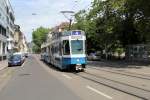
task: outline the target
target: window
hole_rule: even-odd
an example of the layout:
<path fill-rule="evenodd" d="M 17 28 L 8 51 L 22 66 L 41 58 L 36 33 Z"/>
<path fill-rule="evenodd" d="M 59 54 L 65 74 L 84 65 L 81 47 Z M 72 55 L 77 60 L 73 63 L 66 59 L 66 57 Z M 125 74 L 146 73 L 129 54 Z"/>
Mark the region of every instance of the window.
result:
<path fill-rule="evenodd" d="M 71 48 L 72 54 L 83 54 L 83 40 L 72 40 L 71 43 Z"/>
<path fill-rule="evenodd" d="M 4 35 L 5 37 L 6 35 L 6 29 L 4 28 L 0 25 L 0 34 Z"/>
<path fill-rule="evenodd" d="M 66 55 L 70 55 L 70 51 L 69 40 L 64 40 L 63 43 L 63 54 Z"/>
<path fill-rule="evenodd" d="M 5 52 L 5 48 L 6 44 L 4 42 L 3 45 L 3 54 L 7 53 Z"/>
<path fill-rule="evenodd" d="M 59 45 L 59 54 L 61 57 L 62 53 L 62 47 L 60 43 Z"/>

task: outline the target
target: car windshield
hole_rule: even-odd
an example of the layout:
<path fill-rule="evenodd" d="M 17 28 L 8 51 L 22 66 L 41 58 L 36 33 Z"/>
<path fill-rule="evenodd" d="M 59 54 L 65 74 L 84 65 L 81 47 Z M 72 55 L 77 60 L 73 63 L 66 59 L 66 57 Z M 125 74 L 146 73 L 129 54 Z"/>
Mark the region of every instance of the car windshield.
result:
<path fill-rule="evenodd" d="M 10 57 L 9 60 L 20 60 L 21 59 L 21 55 L 14 55 Z"/>
<path fill-rule="evenodd" d="M 71 42 L 71 46 L 72 54 L 83 54 L 83 40 L 72 40 Z"/>

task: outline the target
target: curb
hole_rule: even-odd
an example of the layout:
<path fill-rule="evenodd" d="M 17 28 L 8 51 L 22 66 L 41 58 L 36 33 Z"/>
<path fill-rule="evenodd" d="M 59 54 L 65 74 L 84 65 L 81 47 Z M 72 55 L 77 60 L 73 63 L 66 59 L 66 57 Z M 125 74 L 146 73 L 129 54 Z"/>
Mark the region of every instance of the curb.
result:
<path fill-rule="evenodd" d="M 6 65 L 5 67 L 2 67 L 1 66 L 0 71 L 6 69 L 7 67 Z"/>
<path fill-rule="evenodd" d="M 0 71 L 6 69 L 8 67 L 7 60 L 0 62 Z"/>

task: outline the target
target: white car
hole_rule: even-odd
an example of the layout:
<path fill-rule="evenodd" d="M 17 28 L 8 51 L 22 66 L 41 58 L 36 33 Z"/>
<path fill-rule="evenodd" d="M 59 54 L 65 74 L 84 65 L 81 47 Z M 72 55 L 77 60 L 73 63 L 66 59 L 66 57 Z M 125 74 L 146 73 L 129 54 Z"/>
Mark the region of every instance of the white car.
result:
<path fill-rule="evenodd" d="M 101 56 L 100 55 L 95 53 L 91 53 L 91 54 L 87 56 L 87 59 L 90 61 L 100 61 L 101 60 Z"/>

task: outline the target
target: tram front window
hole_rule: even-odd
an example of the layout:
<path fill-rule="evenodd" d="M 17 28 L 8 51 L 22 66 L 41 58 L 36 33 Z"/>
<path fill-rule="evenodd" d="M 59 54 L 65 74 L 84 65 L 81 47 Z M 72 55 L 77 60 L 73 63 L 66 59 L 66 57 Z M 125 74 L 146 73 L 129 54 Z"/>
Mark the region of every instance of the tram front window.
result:
<path fill-rule="evenodd" d="M 64 40 L 63 43 L 63 54 L 66 55 L 70 55 L 70 51 L 69 40 Z"/>
<path fill-rule="evenodd" d="M 71 48 L 72 54 L 83 54 L 83 40 L 72 40 L 71 43 Z"/>

